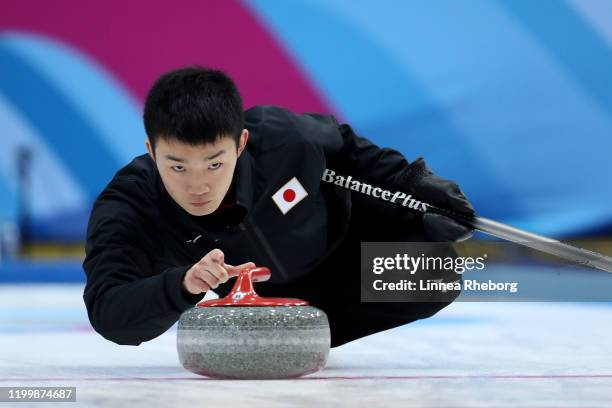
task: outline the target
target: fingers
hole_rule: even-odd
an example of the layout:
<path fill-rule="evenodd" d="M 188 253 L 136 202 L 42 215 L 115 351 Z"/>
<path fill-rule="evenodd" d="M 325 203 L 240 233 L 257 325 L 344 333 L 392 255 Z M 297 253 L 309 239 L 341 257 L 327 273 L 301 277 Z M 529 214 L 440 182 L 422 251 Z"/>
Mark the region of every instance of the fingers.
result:
<path fill-rule="evenodd" d="M 443 179 L 435 175 L 431 175 L 422 179 L 415 193 L 421 199 L 435 206 L 439 206 L 443 209 L 456 212 L 468 216 L 473 216 L 475 212 L 473 207 L 458 185 L 454 181 Z"/>
<path fill-rule="evenodd" d="M 187 272 L 184 278 L 182 283 L 182 287 L 187 291 L 192 294 L 199 294 L 205 292 L 211 289 L 210 285 L 198 276 L 198 272 L 196 266 L 197 264 L 190 268 Z"/>
<path fill-rule="evenodd" d="M 216 288 L 221 283 L 225 282 L 230 278 L 224 266 L 224 253 L 219 249 L 213 249 L 198 262 L 197 267 L 199 271 L 198 276 L 211 286 L 212 288 Z"/>
<path fill-rule="evenodd" d="M 424 160 L 419 157 L 409 165 L 409 171 L 407 175 L 407 181 L 408 187 L 419 199 L 436 206 L 440 206 L 444 209 L 452 211 L 468 216 L 473 216 L 475 212 L 473 207 L 458 185 L 453 181 L 442 178 L 433 173 Z"/>
<path fill-rule="evenodd" d="M 223 265 L 224 263 L 224 253 L 219 249 L 212 249 L 214 250 L 210 251 L 208 255 L 212 261 L 219 264 L 219 265 Z"/>
<path fill-rule="evenodd" d="M 227 271 L 224 266 L 226 264 L 220 264 L 216 262 L 211 262 L 211 263 L 203 265 L 203 270 L 209 274 L 215 279 L 219 281 L 218 283 L 225 283 L 229 279 L 229 275 Z"/>
<path fill-rule="evenodd" d="M 207 287 L 206 290 L 217 288 L 221 284 L 226 282 L 231 278 L 236 276 L 245 268 L 255 268 L 254 262 L 248 262 L 238 266 L 229 265 L 224 262 L 224 253 L 219 249 L 213 249 L 189 270 L 184 281 L 191 283 L 192 287 L 202 288 Z"/>
<path fill-rule="evenodd" d="M 206 292 L 212 288 L 206 282 L 194 275 L 186 275 L 183 286 L 192 294 L 197 294 Z"/>
<path fill-rule="evenodd" d="M 439 214 L 431 213 L 425 213 L 423 217 L 423 223 L 425 236 L 428 241 L 439 242 L 457 242 L 465 240 L 472 236 L 472 229 L 461 224 L 448 217 Z"/>
<path fill-rule="evenodd" d="M 226 264 L 226 270 L 227 270 L 230 277 L 233 277 L 238 276 L 241 271 L 246 268 L 255 268 L 255 264 L 252 262 L 248 262 L 237 266 L 234 266 Z"/>
<path fill-rule="evenodd" d="M 217 288 L 222 283 L 226 282 L 229 278 L 227 272 L 223 266 L 224 264 L 224 255 L 222 251 L 218 249 L 214 249 L 204 256 L 200 261 L 193 265 L 187 273 L 184 282 L 190 292 L 193 292 L 194 289 L 203 289 L 207 290 Z"/>

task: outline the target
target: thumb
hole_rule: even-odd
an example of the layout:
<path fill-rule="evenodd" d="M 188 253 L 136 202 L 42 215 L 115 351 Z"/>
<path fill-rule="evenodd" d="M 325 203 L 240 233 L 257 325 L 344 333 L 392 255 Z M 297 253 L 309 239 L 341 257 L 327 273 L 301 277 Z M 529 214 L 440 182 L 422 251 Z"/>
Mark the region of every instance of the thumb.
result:
<path fill-rule="evenodd" d="M 248 262 L 237 266 L 233 266 L 228 264 L 224 265 L 230 277 L 234 277 L 240 274 L 241 271 L 246 268 L 255 268 L 255 264 L 252 262 Z"/>

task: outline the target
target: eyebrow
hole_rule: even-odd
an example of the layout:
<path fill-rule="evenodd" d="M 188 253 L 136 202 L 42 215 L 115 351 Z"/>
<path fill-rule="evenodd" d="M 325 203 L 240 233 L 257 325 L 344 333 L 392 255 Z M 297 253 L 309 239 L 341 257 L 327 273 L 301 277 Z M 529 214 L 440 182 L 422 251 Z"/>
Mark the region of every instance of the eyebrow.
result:
<path fill-rule="evenodd" d="M 225 149 L 223 149 L 213 155 L 207 158 L 206 160 L 211 160 L 225 153 L 226 152 Z"/>
<path fill-rule="evenodd" d="M 186 159 L 182 158 L 170 154 L 166 154 L 168 155 L 165 155 L 165 158 L 169 160 L 178 162 L 183 163 L 187 161 Z M 223 149 L 218 152 L 206 158 L 207 162 L 227 152 Z"/>

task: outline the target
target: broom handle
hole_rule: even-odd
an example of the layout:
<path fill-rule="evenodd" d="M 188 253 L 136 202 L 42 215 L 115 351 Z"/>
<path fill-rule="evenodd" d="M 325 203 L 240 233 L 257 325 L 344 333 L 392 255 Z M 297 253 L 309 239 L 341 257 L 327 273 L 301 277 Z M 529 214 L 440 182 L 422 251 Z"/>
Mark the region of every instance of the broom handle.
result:
<path fill-rule="evenodd" d="M 554 239 L 539 235 L 523 230 L 486 218 L 478 216 L 471 218 L 429 205 L 427 211 L 441 214 L 451 218 L 467 226 L 496 237 L 547 253 L 582 265 L 612 273 L 612 257 L 588 250 L 570 245 Z"/>

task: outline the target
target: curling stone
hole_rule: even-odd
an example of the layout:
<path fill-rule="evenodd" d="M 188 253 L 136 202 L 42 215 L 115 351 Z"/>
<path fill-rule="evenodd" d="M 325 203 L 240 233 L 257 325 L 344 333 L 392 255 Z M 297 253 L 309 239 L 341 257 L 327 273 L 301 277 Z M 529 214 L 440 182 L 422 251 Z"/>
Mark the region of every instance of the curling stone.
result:
<path fill-rule="evenodd" d="M 271 273 L 267 267 L 245 268 L 241 271 L 230 293 L 225 298 L 203 301 L 183 313 L 178 321 L 177 344 L 179 359 L 184 368 L 194 373 L 216 378 L 253 379 L 270 379 L 293 378 L 318 371 L 325 366 L 330 350 L 330 331 L 327 317 L 324 312 L 299 299 L 259 297 L 254 290 L 253 283 L 269 280 Z"/>

